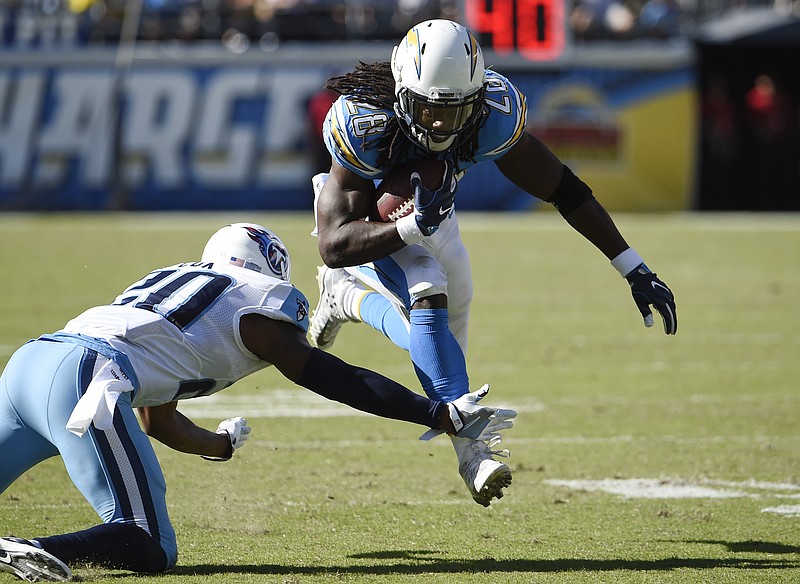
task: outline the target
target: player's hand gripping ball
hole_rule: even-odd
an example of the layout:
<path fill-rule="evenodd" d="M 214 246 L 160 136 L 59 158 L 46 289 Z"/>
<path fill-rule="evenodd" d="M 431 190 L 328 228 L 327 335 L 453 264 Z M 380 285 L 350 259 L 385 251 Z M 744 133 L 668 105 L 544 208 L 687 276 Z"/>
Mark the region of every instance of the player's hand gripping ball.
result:
<path fill-rule="evenodd" d="M 431 191 L 437 191 L 442 187 L 446 168 L 444 161 L 433 159 L 424 159 L 407 163 L 394 168 L 386 176 L 378 185 L 375 192 L 375 208 L 372 214 L 373 219 L 385 222 L 393 222 L 409 214 L 414 212 L 414 188 L 410 180 L 412 173 L 416 172 L 425 187 Z"/>

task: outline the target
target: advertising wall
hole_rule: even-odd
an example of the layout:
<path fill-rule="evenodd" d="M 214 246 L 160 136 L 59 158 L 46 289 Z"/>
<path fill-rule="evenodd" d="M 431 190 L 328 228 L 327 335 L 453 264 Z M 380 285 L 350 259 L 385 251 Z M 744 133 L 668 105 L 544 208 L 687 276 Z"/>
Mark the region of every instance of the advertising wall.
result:
<path fill-rule="evenodd" d="M 314 174 L 314 134 L 308 104 L 330 74 L 350 69 L 358 59 L 375 60 L 388 57 L 390 47 L 372 47 L 369 52 L 302 50 L 236 56 L 219 49 L 140 48 L 125 61 L 117 50 L 77 50 L 65 53 L 5 53 L 0 61 L 0 210 L 93 210 L 97 209 L 170 210 L 263 209 L 311 209 L 310 177 Z M 668 66 L 559 64 L 551 69 L 497 66 L 528 95 L 529 126 L 590 184 L 610 209 L 671 210 L 687 207 L 694 141 L 692 72 L 688 62 L 679 61 Z M 473 168 L 459 187 L 458 208 L 502 210 L 531 208 L 537 201 L 506 182 L 492 164 Z"/>

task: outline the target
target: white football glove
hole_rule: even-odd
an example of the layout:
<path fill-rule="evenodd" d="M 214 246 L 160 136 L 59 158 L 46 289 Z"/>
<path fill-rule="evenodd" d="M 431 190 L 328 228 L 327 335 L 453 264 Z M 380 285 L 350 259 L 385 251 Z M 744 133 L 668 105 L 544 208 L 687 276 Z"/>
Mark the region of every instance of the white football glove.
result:
<path fill-rule="evenodd" d="M 516 410 L 479 406 L 478 402 L 488 394 L 490 384 L 486 384 L 476 391 L 466 394 L 447 404 L 451 420 L 456 430 L 456 437 L 479 439 L 484 435 L 495 435 L 501 430 L 507 429 L 513 426 L 512 418 L 517 416 Z M 445 432 L 441 430 L 431 429 L 420 436 L 420 440 L 428 440 Z"/>
<path fill-rule="evenodd" d="M 230 460 L 236 450 L 241 447 L 248 438 L 251 432 L 251 428 L 247 424 L 247 420 L 242 417 L 235 417 L 224 420 L 220 422 L 216 430 L 217 434 L 227 435 L 230 441 L 232 447 L 231 456 L 226 458 L 222 457 L 201 456 L 205 459 L 213 461 L 225 461 Z"/>

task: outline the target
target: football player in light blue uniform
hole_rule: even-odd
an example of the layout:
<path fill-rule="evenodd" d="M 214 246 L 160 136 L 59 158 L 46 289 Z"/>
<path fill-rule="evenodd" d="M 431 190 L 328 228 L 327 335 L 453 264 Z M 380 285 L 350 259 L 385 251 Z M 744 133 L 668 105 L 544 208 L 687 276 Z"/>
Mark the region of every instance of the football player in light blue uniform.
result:
<path fill-rule="evenodd" d="M 291 381 L 319 394 L 373 414 L 418 423 L 440 431 L 476 436 L 510 427 L 514 411 L 477 406 L 487 390 L 479 390 L 454 403 L 429 400 L 376 373 L 353 366 L 307 344 L 308 301 L 290 282 L 290 257 L 278 236 L 260 225 L 241 223 L 223 227 L 210 238 L 199 261 L 157 269 L 127 288 L 112 304 L 88 309 L 57 332 L 29 342 L 13 354 L 0 378 L 0 493 L 26 471 L 47 458 L 60 455 L 73 482 L 97 512 L 104 523 L 79 532 L 34 539 L 0 538 L 0 568 L 27 580 L 71 580 L 70 562 L 79 562 L 139 572 L 163 572 L 176 564 L 178 547 L 165 502 L 166 484 L 147 434 L 177 450 L 217 461 L 229 460 L 251 433 L 245 417 L 223 420 L 214 433 L 197 426 L 177 410 L 178 401 L 221 391 L 245 376 L 274 364 Z M 142 428 L 133 409 L 138 407 Z"/>
<path fill-rule="evenodd" d="M 473 291 L 468 256 L 460 238 L 455 209 L 457 184 L 473 165 L 492 160 L 507 178 L 532 195 L 554 204 L 571 226 L 595 245 L 630 284 L 635 302 L 649 327 L 654 323 L 650 304 L 661 314 L 667 335 L 678 330 L 674 299 L 668 287 L 649 270 L 637 252 L 629 246 L 590 189 L 541 142 L 526 130 L 526 98 L 501 74 L 485 69 L 483 55 L 475 37 L 464 27 L 449 20 L 431 20 L 413 26 L 395 48 L 389 62 L 358 65 L 353 72 L 331 79 L 325 86 L 340 94 L 323 124 L 325 140 L 333 161 L 330 172 L 313 178 L 319 252 L 325 265 L 317 271 L 321 297 L 311 319 L 310 338 L 318 348 L 330 348 L 344 322 L 366 322 L 408 351 L 423 388 L 429 396 L 450 401 L 469 391 L 465 358 L 469 309 Z M 430 157 L 447 161 L 441 188 L 429 191 L 413 173 L 409 178 L 414 191 L 414 212 L 391 223 L 369 220 L 376 181 L 406 162 Z M 511 482 L 510 468 L 492 458 L 491 443 L 453 437 L 460 473 L 476 502 L 486 506 Z"/>

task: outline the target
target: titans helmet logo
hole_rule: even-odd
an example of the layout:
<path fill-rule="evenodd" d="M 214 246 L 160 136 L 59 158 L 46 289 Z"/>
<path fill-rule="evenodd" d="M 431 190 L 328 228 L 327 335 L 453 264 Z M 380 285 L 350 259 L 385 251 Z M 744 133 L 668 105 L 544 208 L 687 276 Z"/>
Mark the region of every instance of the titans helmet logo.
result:
<path fill-rule="evenodd" d="M 268 266 L 274 275 L 282 279 L 288 279 L 288 268 L 289 264 L 287 251 L 280 241 L 276 239 L 265 231 L 256 229 L 251 227 L 246 227 L 249 237 L 254 241 L 258 243 L 260 251 L 266 260 Z"/>

